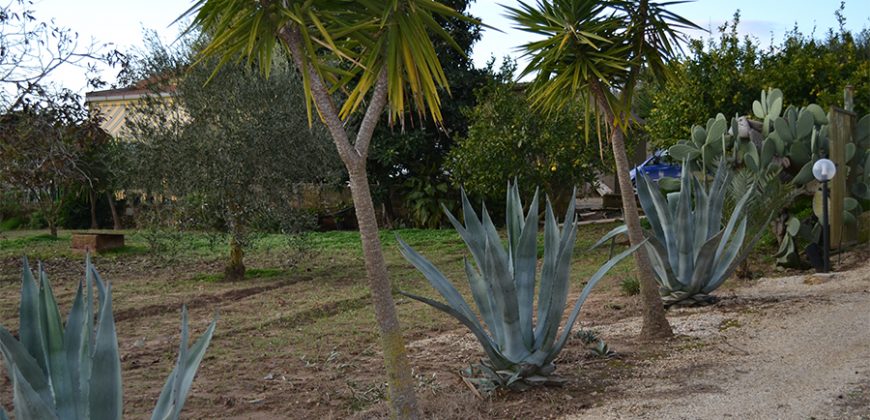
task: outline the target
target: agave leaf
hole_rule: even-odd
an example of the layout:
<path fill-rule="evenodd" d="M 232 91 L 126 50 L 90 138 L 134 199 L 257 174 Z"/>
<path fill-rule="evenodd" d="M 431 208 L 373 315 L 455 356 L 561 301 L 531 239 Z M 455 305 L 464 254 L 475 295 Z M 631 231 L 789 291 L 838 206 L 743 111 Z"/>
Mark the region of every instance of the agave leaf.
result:
<path fill-rule="evenodd" d="M 16 419 L 41 420 L 52 420 L 57 419 L 51 407 L 45 403 L 43 399 L 30 385 L 15 366 L 12 366 L 13 376 L 12 380 L 13 384 L 13 402 L 15 415 Z"/>
<path fill-rule="evenodd" d="M 493 307 L 491 285 L 486 282 L 480 274 L 471 264 L 466 257 L 464 263 L 466 275 L 472 292 L 472 296 L 486 325 L 493 336 L 497 338 L 503 336 L 502 324 L 496 321 L 493 311 Z"/>
<path fill-rule="evenodd" d="M 715 222 L 709 220 L 709 213 L 708 211 L 710 198 L 701 183 L 696 177 L 692 177 L 693 185 L 692 192 L 694 196 L 694 210 L 691 212 L 694 219 L 694 230 L 693 247 L 695 251 L 694 258 L 698 259 L 698 253 L 703 245 L 707 241 L 708 224 L 715 224 Z"/>
<path fill-rule="evenodd" d="M 90 382 L 89 405 L 91 417 L 97 419 L 120 419 L 123 411 L 121 369 L 115 328 L 112 309 L 111 285 L 106 285 L 101 299 L 99 311 L 99 319 L 95 336 L 95 342 L 93 350 Z M 99 287 L 101 282 L 94 269 L 92 271 Z"/>
<path fill-rule="evenodd" d="M 22 343 L 18 341 L 4 328 L 0 325 L 0 352 L 7 367 L 9 378 L 15 378 L 18 374 L 42 399 L 44 404 L 54 411 L 54 400 L 50 386 L 44 373 L 39 366 L 36 360 L 29 353 Z"/>
<path fill-rule="evenodd" d="M 179 419 L 181 410 L 184 405 L 194 378 L 215 330 L 217 318 L 213 320 L 207 329 L 190 349 L 187 349 L 188 327 L 186 306 L 182 306 L 182 330 L 179 355 L 176 366 L 171 373 L 158 399 L 157 405 L 152 413 L 152 420 L 162 419 Z"/>
<path fill-rule="evenodd" d="M 672 268 L 668 262 L 667 250 L 656 237 L 650 237 L 647 241 L 645 247 L 654 270 L 659 280 L 659 284 L 670 290 L 681 290 L 683 286 L 676 278 Z"/>
<path fill-rule="evenodd" d="M 85 335 L 81 333 L 85 325 L 85 316 L 91 316 L 91 311 L 85 312 L 82 282 L 79 282 L 73 304 L 72 308 L 68 316 L 63 335 L 64 340 L 63 345 L 66 358 L 72 383 L 76 391 L 77 407 L 78 411 L 77 416 L 80 418 L 87 418 L 87 404 L 83 404 L 87 399 L 87 395 L 83 390 L 87 385 L 87 381 L 82 381 L 80 370 L 80 366 L 83 352 L 84 341 Z"/>
<path fill-rule="evenodd" d="M 694 270 L 694 220 L 691 209 L 691 186 L 688 165 L 684 165 L 681 189 L 677 206 L 676 220 L 677 226 L 677 242 L 678 254 L 677 277 L 682 283 L 688 282 Z"/>
<path fill-rule="evenodd" d="M 45 341 L 39 301 L 39 289 L 31 271 L 28 260 L 25 256 L 23 260 L 21 296 L 19 311 L 19 333 L 21 342 L 27 350 L 30 355 L 34 358 L 40 369 L 45 375 L 46 381 L 48 377 L 48 361 L 46 358 Z M 9 376 L 12 377 L 12 371 Z"/>
<path fill-rule="evenodd" d="M 593 287 L 605 276 L 608 271 L 626 257 L 635 251 L 640 246 L 647 242 L 644 241 L 613 257 L 598 269 L 594 275 L 590 277 L 575 304 L 566 324 L 563 328 L 561 336 L 554 346 L 546 350 L 544 356 L 539 365 L 546 365 L 552 362 L 562 349 L 566 343 L 573 327 L 578 317 L 583 304 L 591 292 Z M 540 357 L 536 355 L 533 357 Z"/>
<path fill-rule="evenodd" d="M 721 227 L 719 222 L 722 218 L 722 214 L 725 196 L 725 190 L 730 178 L 729 174 L 726 168 L 725 159 L 721 159 L 709 194 L 710 198 L 707 215 L 708 222 L 707 225 L 707 238 L 713 236 Z"/>
<path fill-rule="evenodd" d="M 524 345 L 528 350 L 533 344 L 533 336 L 532 319 L 534 308 L 535 281 L 536 281 L 538 214 L 538 195 L 536 191 L 527 216 L 525 220 L 514 250 L 513 273 L 517 295 L 520 322 Z M 515 200 L 519 203 L 519 193 L 516 189 Z M 520 207 L 520 216 L 523 211 Z"/>
<path fill-rule="evenodd" d="M 450 306 L 468 318 L 477 321 L 476 317 L 462 296 L 456 289 L 436 267 L 397 236 L 402 255 L 418 269 L 435 289 L 441 294 Z"/>
<path fill-rule="evenodd" d="M 627 225 L 622 225 L 618 226 L 613 229 L 607 233 L 587 250 L 591 250 L 590 251 L 600 246 L 609 241 L 618 235 L 627 234 L 627 229 L 628 231 Z M 649 218 L 649 214 L 647 217 Z"/>
<path fill-rule="evenodd" d="M 399 291 L 402 295 L 429 305 L 454 317 L 464 325 L 474 334 L 478 341 L 482 346 L 490 361 L 494 363 L 497 368 L 510 368 L 513 364 L 506 356 L 502 354 L 498 347 L 480 326 L 467 317 L 446 304 L 424 297 L 413 294 L 403 291 Z"/>
<path fill-rule="evenodd" d="M 0 407 L 0 420 L 9 420 L 8 417 L 7 413 L 6 413 L 4 408 L 1 405 Z"/>
<path fill-rule="evenodd" d="M 723 238 L 724 229 L 710 239 L 699 248 L 695 264 L 695 268 L 690 281 L 688 290 L 693 294 L 701 290 L 704 285 L 711 277 L 715 268 L 715 263 L 717 256 L 716 251 Z"/>
<path fill-rule="evenodd" d="M 508 236 L 509 252 L 512 270 L 516 265 L 514 261 L 517 252 L 517 248 L 524 225 L 522 204 L 517 185 L 508 183 L 506 202 L 506 227 Z M 537 190 L 535 195 L 537 196 Z"/>
<path fill-rule="evenodd" d="M 552 305 L 554 290 L 554 282 L 543 280 L 552 278 L 556 275 L 559 252 L 560 237 L 558 228 L 552 208 L 548 201 L 545 211 L 544 242 L 544 254 L 541 275 L 541 282 L 538 295 L 537 316 L 538 321 L 535 327 L 534 335 L 535 339 L 535 349 L 540 348 L 540 344 L 545 333 L 546 324 L 543 321 L 551 310 L 550 306 Z"/>
<path fill-rule="evenodd" d="M 501 312 L 503 316 L 502 320 L 504 327 L 504 344 L 502 348 L 503 353 L 511 360 L 521 360 L 529 350 L 524 346 L 523 337 L 519 320 L 518 304 L 516 300 L 516 288 L 508 270 L 506 259 L 499 255 L 499 251 L 504 252 L 500 240 L 494 244 L 488 237 L 486 244 L 486 257 L 484 263 L 486 275 L 494 282 L 494 289 L 493 300 L 496 312 Z M 483 217 L 487 219 L 486 212 Z"/>
<path fill-rule="evenodd" d="M 463 209 L 463 217 L 466 225 L 461 224 L 446 207 L 442 203 L 442 208 L 451 223 L 460 235 L 470 250 L 477 266 L 482 269 L 483 265 L 485 236 L 483 227 L 476 213 L 470 203 L 464 189 L 460 189 Z"/>
<path fill-rule="evenodd" d="M 727 241 L 729 241 L 731 234 L 739 218 L 745 219 L 744 214 L 744 209 L 752 195 L 752 191 L 748 190 L 735 207 L 729 220 L 724 230 L 723 239 L 716 251 L 716 255 L 720 255 L 725 247 Z M 742 243 L 742 238 L 740 242 Z"/>
<path fill-rule="evenodd" d="M 748 254 L 757 240 L 762 235 L 763 231 L 758 232 L 754 239 L 739 258 L 737 256 L 744 242 L 747 225 L 747 220 L 744 216 L 736 233 L 730 242 L 724 253 L 720 255 L 715 269 L 712 276 L 709 281 L 701 290 L 702 293 L 709 293 L 717 288 L 731 275 L 738 265 Z M 727 236 L 724 235 L 720 245 L 726 242 Z"/>
<path fill-rule="evenodd" d="M 546 303 L 548 310 L 543 319 L 539 318 L 537 322 L 544 324 L 540 336 L 536 336 L 535 348 L 540 349 L 551 348 L 558 332 L 559 325 L 566 305 L 569 286 L 570 265 L 573 252 L 573 246 L 576 235 L 576 227 L 566 225 L 563 231 L 568 233 L 568 242 L 558 250 L 558 255 L 553 275 L 549 277 L 542 277 L 542 282 L 552 282 L 552 292 L 550 296 L 550 301 Z"/>
<path fill-rule="evenodd" d="M 43 323 L 43 329 L 49 365 L 49 375 L 55 401 L 57 415 L 62 418 L 75 418 L 79 410 L 78 405 L 79 401 L 78 384 L 73 387 L 73 379 L 70 371 L 64 346 L 63 328 L 57 304 L 44 269 L 40 263 L 39 271 L 40 287 L 39 291 L 41 316 Z"/>
<path fill-rule="evenodd" d="M 668 262 L 670 266 L 676 268 L 678 264 L 677 255 L 677 237 L 674 214 L 669 203 L 659 190 L 652 188 L 652 184 L 643 173 L 638 184 L 639 197 L 641 197 L 641 204 L 644 211 L 653 228 L 654 235 L 661 240 L 668 251 Z M 659 223 L 653 223 L 653 219 L 649 218 L 655 213 L 655 219 Z M 644 190 L 643 196 L 639 191 Z M 657 230 L 656 226 L 661 226 Z"/>

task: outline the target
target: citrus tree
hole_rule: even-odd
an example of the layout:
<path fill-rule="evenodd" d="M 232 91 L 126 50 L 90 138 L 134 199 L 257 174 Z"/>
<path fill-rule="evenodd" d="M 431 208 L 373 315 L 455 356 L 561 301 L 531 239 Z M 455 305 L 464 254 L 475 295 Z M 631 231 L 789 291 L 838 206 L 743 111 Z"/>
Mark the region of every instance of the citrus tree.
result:
<path fill-rule="evenodd" d="M 676 55 L 683 37 L 679 30 L 698 27 L 686 19 L 669 11 L 665 8 L 680 1 L 652 2 L 646 0 L 539 0 L 533 5 L 520 1 L 518 7 L 507 7 L 508 15 L 519 29 L 535 35 L 537 39 L 520 46 L 530 61 L 520 76 L 535 74 L 530 88 L 532 105 L 551 110 L 574 105 L 579 98 L 593 105 L 610 127 L 610 138 L 630 241 L 635 246 L 644 240 L 629 174 L 630 169 L 625 149 L 625 134 L 632 122 L 630 107 L 635 89 L 643 71 L 647 70 L 657 78 L 667 77 L 667 62 Z M 642 336 L 651 338 L 672 336 L 672 331 L 667 321 L 647 255 L 643 253 L 634 253 L 640 273 L 641 294 L 644 302 Z"/>
<path fill-rule="evenodd" d="M 347 170 L 360 233 L 366 269 L 384 354 L 391 408 L 394 416 L 404 418 L 419 418 L 413 382 L 383 254 L 366 169 L 366 162 L 373 133 L 382 114 L 386 109 L 392 121 L 402 119 L 408 107 L 437 121 L 441 120 L 439 87 L 447 88 L 447 80 L 429 34 L 456 46 L 434 17 L 439 16 L 462 17 L 456 11 L 433 0 L 290 0 L 280 1 L 198 0 L 184 16 L 192 17 L 191 28 L 199 28 L 212 38 L 202 52 L 207 56 L 218 56 L 222 62 L 242 60 L 259 66 L 268 76 L 274 49 L 283 48 L 287 50 L 302 78 L 304 95 L 309 121 L 316 115 L 323 121 Z"/>

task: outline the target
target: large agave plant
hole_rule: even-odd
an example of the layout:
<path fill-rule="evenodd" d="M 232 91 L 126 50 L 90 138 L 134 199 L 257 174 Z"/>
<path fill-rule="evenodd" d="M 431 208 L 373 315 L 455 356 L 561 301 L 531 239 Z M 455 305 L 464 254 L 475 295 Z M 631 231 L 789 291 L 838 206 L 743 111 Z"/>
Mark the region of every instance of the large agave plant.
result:
<path fill-rule="evenodd" d="M 645 247 L 654 269 L 665 305 L 710 303 L 713 298 L 708 294 L 716 289 L 729 277 L 748 254 L 761 235 L 762 229 L 744 246 L 747 235 L 746 207 L 753 190 L 748 190 L 736 204 L 727 223 L 723 226 L 723 206 L 731 174 L 726 165 L 721 162 L 709 190 L 691 173 L 689 162 L 684 162 L 679 191 L 664 196 L 660 189 L 644 175 L 639 177 L 637 183 L 638 198 L 651 227 Z M 626 231 L 626 226 L 620 226 L 605 235 L 595 246 L 602 244 L 613 237 Z"/>
<path fill-rule="evenodd" d="M 55 419 L 121 419 L 123 412 L 121 370 L 117 339 L 112 310 L 111 286 L 102 280 L 88 257 L 84 282 L 80 282 L 66 324 L 62 325 L 60 314 L 46 274 L 41 264 L 36 281 L 25 257 L 21 293 L 19 339 L 15 339 L 6 329 L 0 326 L 0 350 L 13 386 L 14 415 L 18 419 L 42 420 Z M 152 415 L 152 419 L 178 419 L 197 370 L 215 329 L 215 319 L 192 347 L 187 348 L 188 334 L 186 307 L 182 312 L 181 346 L 177 363 L 164 386 Z M 98 293 L 98 311 L 94 313 L 94 286 Z M 0 419 L 7 419 L 5 411 L 0 407 Z"/>
<path fill-rule="evenodd" d="M 475 264 L 465 260 L 465 269 L 473 298 L 479 311 L 481 320 L 451 283 L 440 271 L 399 238 L 402 254 L 421 272 L 447 303 L 403 292 L 406 296 L 428 304 L 453 316 L 470 329 L 482 346 L 488 358 L 481 367 L 492 376 L 499 378 L 501 384 L 511 386 L 533 385 L 548 382 L 548 377 L 555 369 L 553 362 L 566 343 L 571 329 L 578 317 L 582 305 L 592 289 L 608 270 L 632 252 L 633 248 L 609 260 L 591 277 L 578 298 L 560 336 L 558 332 L 568 295 L 570 265 L 577 231 L 573 201 L 567 211 L 563 228 L 559 229 L 551 205 L 547 199 L 544 232 L 544 254 L 536 307 L 535 303 L 539 201 L 537 191 L 525 216 L 517 186 L 508 184 L 506 219 L 508 239 L 505 247 L 485 207 L 479 219 L 463 190 L 462 201 L 465 224 L 461 224 L 445 207 L 445 213 L 468 247 Z"/>

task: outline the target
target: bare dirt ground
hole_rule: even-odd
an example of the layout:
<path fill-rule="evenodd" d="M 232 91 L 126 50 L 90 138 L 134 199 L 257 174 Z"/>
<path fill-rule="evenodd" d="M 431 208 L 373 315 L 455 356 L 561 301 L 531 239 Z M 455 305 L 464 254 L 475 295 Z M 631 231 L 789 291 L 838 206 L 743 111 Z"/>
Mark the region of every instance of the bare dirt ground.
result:
<path fill-rule="evenodd" d="M 410 299 L 397 300 L 419 395 L 426 419 L 769 419 L 870 419 L 870 248 L 848 253 L 833 276 L 795 275 L 749 281 L 731 280 L 716 294 L 723 299 L 711 307 L 673 310 L 667 314 L 678 336 L 665 343 L 639 343 L 638 299 L 620 294 L 618 273 L 601 284 L 586 303 L 576 329 L 594 329 L 619 356 L 604 359 L 592 353 L 577 339 L 572 339 L 558 358 L 556 373 L 566 380 L 564 386 L 477 398 L 456 374 L 484 356 L 474 338 L 453 319 Z M 364 269 L 358 254 L 318 258 L 309 268 L 237 283 L 209 282 L 190 278 L 195 273 L 220 272 L 221 261 L 209 261 L 160 264 L 143 256 L 98 259 L 97 265 L 105 279 L 112 279 L 125 389 L 125 418 L 147 418 L 176 357 L 181 303 L 187 303 L 195 336 L 201 332 L 217 310 L 220 315 L 218 329 L 197 376 L 183 414 L 190 419 L 367 419 L 388 417 L 382 361 L 367 290 L 357 274 Z M 16 330 L 20 264 L 17 258 L 0 259 L 0 324 Z M 82 270 L 79 257 L 46 259 L 57 297 L 65 314 Z M 405 286 L 429 295 L 433 293 L 407 264 L 394 264 L 394 276 Z M 11 409 L 10 383 L 0 374 L 0 403 Z M 460 262 L 459 256 L 447 252 L 441 262 Z M 264 267 L 274 267 L 274 261 L 254 261 Z M 633 275 L 630 266 L 621 275 Z"/>
<path fill-rule="evenodd" d="M 714 307 L 675 311 L 670 317 L 682 343 L 676 349 L 638 364 L 631 379 L 620 381 L 609 389 L 622 397 L 564 418 L 576 419 L 870 419 L 870 264 L 863 260 L 853 270 L 829 275 L 808 275 L 763 279 L 750 287 L 739 288 Z M 637 327 L 634 319 L 608 326 L 603 332 L 618 336 L 634 334 Z"/>

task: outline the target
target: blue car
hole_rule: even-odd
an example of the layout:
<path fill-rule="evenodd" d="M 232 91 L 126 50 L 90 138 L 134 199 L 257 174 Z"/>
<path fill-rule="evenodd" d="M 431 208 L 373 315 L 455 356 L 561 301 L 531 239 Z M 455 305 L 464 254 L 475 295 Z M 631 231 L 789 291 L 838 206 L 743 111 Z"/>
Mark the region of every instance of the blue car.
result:
<path fill-rule="evenodd" d="M 649 177 L 649 179 L 655 182 L 664 177 L 679 178 L 682 170 L 681 166 L 670 159 L 666 150 L 658 150 L 635 168 L 630 169 L 630 177 L 633 183 L 635 182 L 637 168 L 639 169 Z"/>

